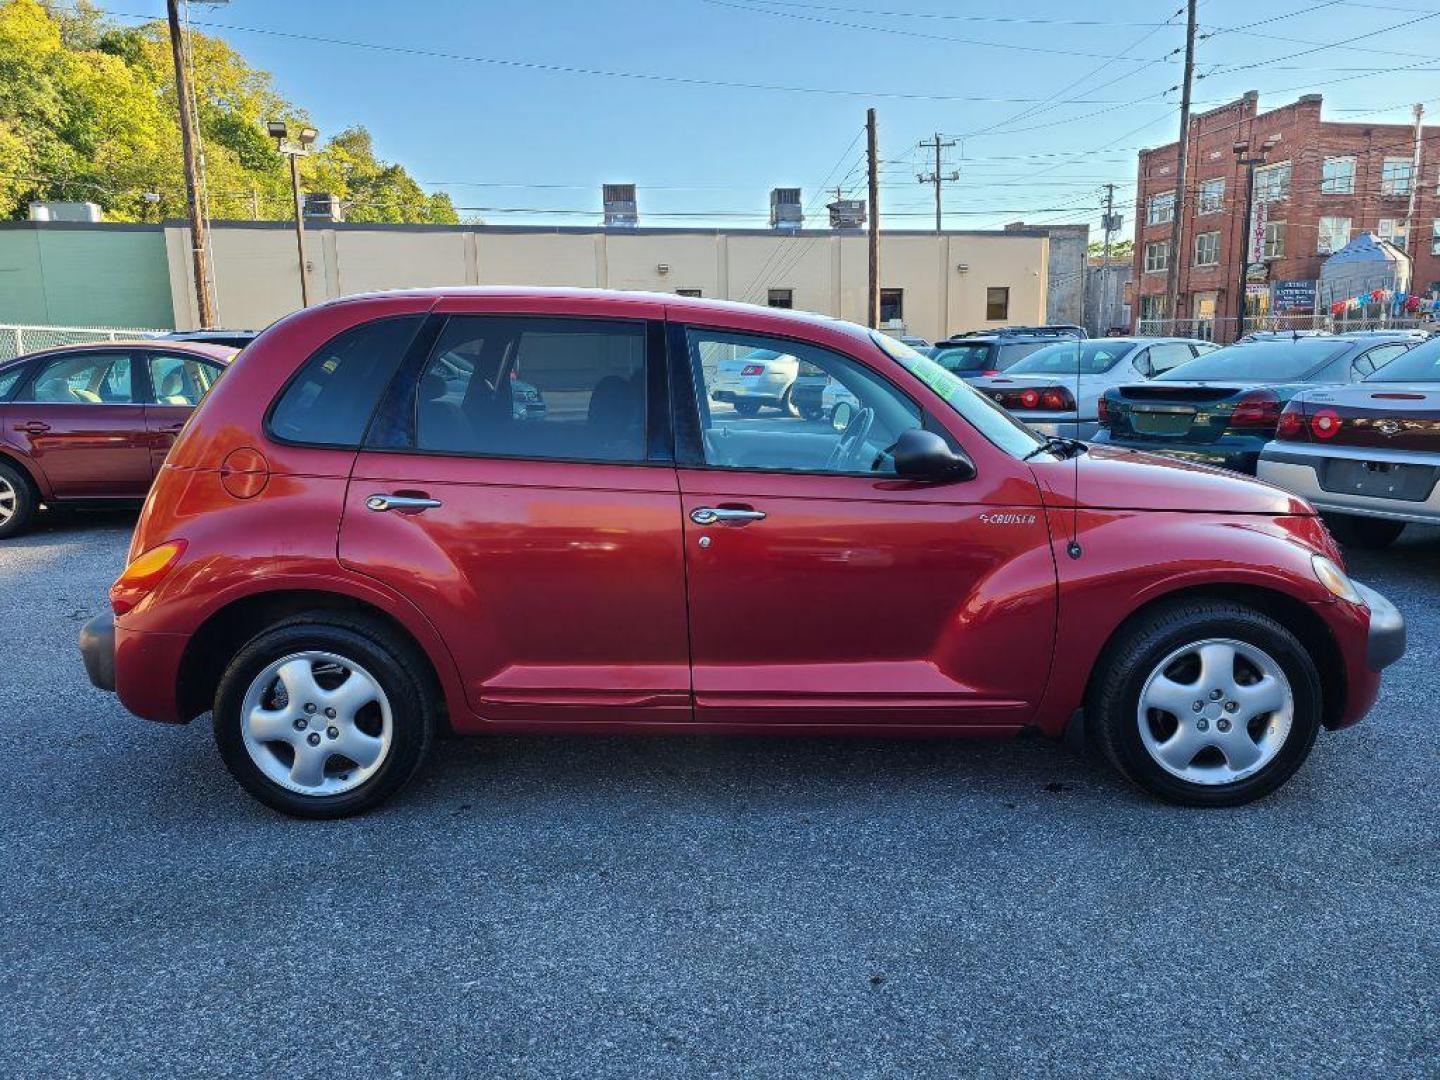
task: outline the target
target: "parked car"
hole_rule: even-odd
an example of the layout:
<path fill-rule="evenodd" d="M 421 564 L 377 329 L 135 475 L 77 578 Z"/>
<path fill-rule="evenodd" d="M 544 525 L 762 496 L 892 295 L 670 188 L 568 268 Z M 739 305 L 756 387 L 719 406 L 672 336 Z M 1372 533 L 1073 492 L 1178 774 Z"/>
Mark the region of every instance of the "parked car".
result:
<path fill-rule="evenodd" d="M 811 365 L 800 362 L 797 368 L 797 375 L 790 387 L 790 405 L 804 419 L 813 421 L 822 419 L 829 411 L 825 401 L 825 391 L 831 380 L 824 371 Z"/>
<path fill-rule="evenodd" d="M 1430 339 L 1355 385 L 1312 389 L 1292 398 L 1279 418 L 1276 440 L 1262 450 L 1258 468 L 1260 478 L 1303 496 L 1323 512 L 1333 534 L 1344 544 L 1364 548 L 1381 548 L 1396 540 L 1407 523 L 1440 524 L 1440 339 Z"/>
<path fill-rule="evenodd" d="M 1086 339 L 1084 328 L 1065 326 L 1049 327 L 1015 327 L 993 332 L 974 332 L 958 335 L 937 343 L 931 349 L 930 356 L 944 368 L 963 378 L 972 379 L 999 374 L 1032 353 L 1061 340 Z"/>
<path fill-rule="evenodd" d="M 1353 382 L 1385 366 L 1415 344 L 1408 338 L 1345 338 L 1334 336 L 1268 337 L 1231 345 L 1177 366 L 1147 382 L 1110 388 L 1100 399 L 1098 443 L 1139 449 L 1254 474 L 1261 450 L 1273 437 L 1285 402 L 1310 386 Z"/>
<path fill-rule="evenodd" d="M 244 349 L 260 332 L 253 330 L 237 330 L 209 329 L 194 331 L 177 331 L 153 335 L 152 340 L 162 340 L 217 345 L 236 350 Z"/>
<path fill-rule="evenodd" d="M 997 375 L 970 380 L 972 385 L 1042 434 L 1088 439 L 1098 431 L 1098 401 L 1105 388 L 1149 378 L 1217 348 L 1211 342 L 1174 338 L 1102 338 L 1055 342 L 1032 353 Z"/>
<path fill-rule="evenodd" d="M 756 349 L 740 355 L 719 360 L 711 392 L 711 400 L 730 404 L 739 415 L 746 418 L 755 416 L 767 405 L 788 414 L 794 410 L 789 392 L 797 377 L 799 364 L 796 357 L 786 352 L 766 349 Z"/>
<path fill-rule="evenodd" d="M 25 530 L 40 506 L 93 501 L 142 500 L 175 438 L 196 405 L 219 378 L 234 350 L 217 346 L 152 341 L 116 342 L 66 346 L 30 354 L 0 365 L 0 540 Z"/>
<path fill-rule="evenodd" d="M 1376 700 L 1382 668 L 1403 651 L 1403 620 L 1383 598 L 1346 577 L 1338 549 L 1308 504 L 1271 486 L 1231 475 L 1041 437 L 928 358 L 881 334 L 832 319 L 689 298 L 513 288 L 385 293 L 303 309 L 264 332 L 205 400 L 160 471 L 109 599 L 114 613 L 85 625 L 80 646 L 91 679 L 139 716 L 175 724 L 211 711 L 221 756 L 244 788 L 269 805 L 298 816 L 335 817 L 376 806 L 412 777 L 437 733 L 667 731 L 1013 735 L 1029 729 L 1092 744 L 1127 776 L 1163 798 L 1228 806 L 1272 792 L 1302 764 L 1319 729 L 1355 724 Z M 841 432 L 770 414 L 739 424 L 710 408 L 720 348 L 794 355 L 844 385 L 861 405 Z M 582 387 L 586 405 L 520 423 L 503 398 L 507 371 L 519 355 L 535 385 Z M 480 358 L 458 404 L 423 395 L 436 357 L 458 349 Z"/>

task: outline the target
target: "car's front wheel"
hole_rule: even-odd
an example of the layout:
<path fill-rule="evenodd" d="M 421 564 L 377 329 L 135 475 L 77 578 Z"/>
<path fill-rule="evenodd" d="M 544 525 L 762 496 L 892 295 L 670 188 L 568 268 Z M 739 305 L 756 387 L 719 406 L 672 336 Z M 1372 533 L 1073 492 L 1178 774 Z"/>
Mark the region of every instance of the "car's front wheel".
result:
<path fill-rule="evenodd" d="M 1364 516 L 1341 514 L 1325 514 L 1323 520 L 1335 539 L 1344 546 L 1367 550 L 1377 550 L 1388 546 L 1398 538 L 1405 528 L 1404 522 Z"/>
<path fill-rule="evenodd" d="M 1282 785 L 1306 760 L 1320 726 L 1324 699 L 1315 663 L 1301 642 L 1286 627 L 1262 612 L 1230 602 L 1200 600 L 1165 605 L 1136 620 L 1106 649 L 1093 679 L 1086 712 L 1097 747 L 1120 772 L 1152 793 L 1171 801 L 1196 806 L 1234 806 L 1262 797 Z"/>
<path fill-rule="evenodd" d="M 751 418 L 757 416 L 761 407 L 760 403 L 756 401 L 743 399 L 738 399 L 733 402 L 733 406 L 737 414 L 745 418 Z"/>
<path fill-rule="evenodd" d="M 256 636 L 235 655 L 220 681 L 214 708 L 214 732 L 224 763 L 243 787 L 264 803 L 289 815 L 312 818 L 335 818 L 363 812 L 381 804 L 414 774 L 427 752 L 436 726 L 437 701 L 415 648 L 380 623 L 329 612 L 314 612 L 285 620 Z"/>
<path fill-rule="evenodd" d="M 38 501 L 28 479 L 17 469 L 4 461 L 0 461 L 0 540 L 15 535 L 27 528 L 37 508 Z"/>

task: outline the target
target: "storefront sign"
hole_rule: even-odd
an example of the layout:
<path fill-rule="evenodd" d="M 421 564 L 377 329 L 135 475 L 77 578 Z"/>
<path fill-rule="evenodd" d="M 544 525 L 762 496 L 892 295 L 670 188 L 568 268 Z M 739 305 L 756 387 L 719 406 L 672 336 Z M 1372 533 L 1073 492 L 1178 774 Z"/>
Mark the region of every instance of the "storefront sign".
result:
<path fill-rule="evenodd" d="M 1315 311 L 1317 296 L 1317 281 L 1313 279 L 1303 280 L 1277 281 L 1273 286 L 1273 304 L 1276 311 L 1283 312 L 1310 314 Z"/>
<path fill-rule="evenodd" d="M 1268 221 L 1268 201 L 1261 200 L 1253 204 L 1249 251 L 1249 263 L 1261 263 L 1264 258 L 1265 232 Z"/>

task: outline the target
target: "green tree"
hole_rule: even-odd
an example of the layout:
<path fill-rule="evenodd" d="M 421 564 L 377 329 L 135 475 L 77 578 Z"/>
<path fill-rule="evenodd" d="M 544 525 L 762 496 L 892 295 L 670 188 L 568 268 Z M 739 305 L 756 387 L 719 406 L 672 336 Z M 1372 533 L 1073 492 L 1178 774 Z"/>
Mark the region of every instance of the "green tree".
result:
<path fill-rule="evenodd" d="M 1128 238 L 1111 243 L 1111 258 L 1129 259 L 1133 257 L 1134 244 L 1132 239 Z M 1093 257 L 1101 257 L 1105 251 L 1103 241 L 1092 241 L 1088 247 L 1088 254 Z"/>
<path fill-rule="evenodd" d="M 23 218 L 31 200 L 87 200 L 99 203 L 111 219 L 155 221 L 185 216 L 186 207 L 172 55 L 166 26 L 161 20 L 130 28 L 113 25 L 89 0 L 66 4 L 53 0 L 0 0 L 0 218 Z M 264 121 L 274 118 L 309 123 L 304 110 L 277 93 L 270 74 L 253 67 L 224 41 L 197 33 L 191 38 L 198 125 L 203 140 L 210 213 L 213 218 L 288 218 L 294 215 L 287 165 L 264 132 Z M 331 192 L 341 197 L 354 221 L 454 223 L 459 219 L 447 195 L 427 195 L 403 167 L 377 159 L 369 133 L 358 125 L 336 134 L 301 165 L 305 190 Z"/>

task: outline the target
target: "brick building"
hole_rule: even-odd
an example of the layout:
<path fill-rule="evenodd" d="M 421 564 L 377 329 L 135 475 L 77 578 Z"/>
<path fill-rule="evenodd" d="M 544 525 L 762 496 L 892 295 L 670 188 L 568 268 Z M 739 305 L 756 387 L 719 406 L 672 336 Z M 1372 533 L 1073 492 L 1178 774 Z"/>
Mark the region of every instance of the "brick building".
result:
<path fill-rule="evenodd" d="M 1253 200 L 1264 269 L 1250 273 L 1247 314 L 1283 313 L 1270 305 L 1282 294 L 1293 303 L 1308 292 L 1302 283 L 1277 290 L 1276 284 L 1317 281 L 1324 260 L 1362 232 L 1374 232 L 1403 248 L 1413 259 L 1412 290 L 1440 290 L 1440 127 L 1423 128 L 1419 175 L 1413 172 L 1414 134 L 1412 125 L 1322 121 L 1320 95 L 1305 95 L 1292 104 L 1263 113 L 1257 111 L 1258 96 L 1253 90 L 1235 102 L 1192 117 L 1183 205 L 1177 317 L 1211 325 L 1200 328 L 1222 341 L 1233 338 L 1241 273 L 1246 171 L 1234 149 L 1237 142 L 1248 142 L 1252 152 L 1274 139 L 1266 164 L 1256 169 Z M 1176 143 L 1139 153 L 1133 286 L 1138 320 L 1162 318 L 1176 199 Z M 1411 235 L 1404 234 L 1412 184 L 1418 183 Z"/>

